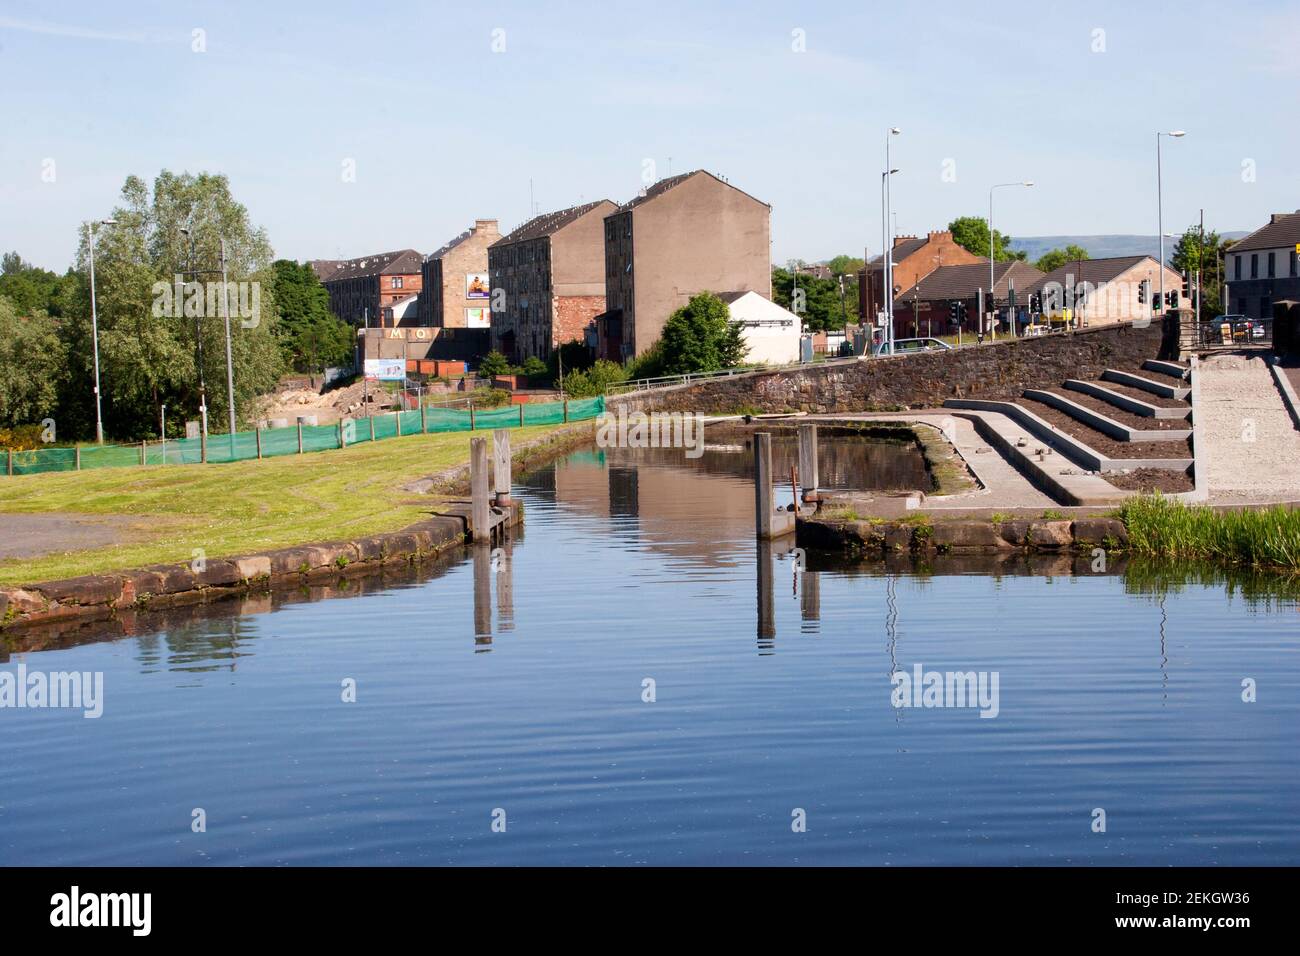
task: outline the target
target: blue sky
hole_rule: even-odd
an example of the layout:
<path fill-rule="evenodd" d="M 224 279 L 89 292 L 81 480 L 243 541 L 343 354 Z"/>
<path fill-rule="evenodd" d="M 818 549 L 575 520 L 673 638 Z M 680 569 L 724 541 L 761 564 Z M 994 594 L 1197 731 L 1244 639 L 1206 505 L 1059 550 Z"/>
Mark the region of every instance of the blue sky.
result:
<path fill-rule="evenodd" d="M 6 91 L 0 138 L 0 246 L 61 272 L 75 253 L 77 223 L 109 212 L 128 173 L 153 178 L 160 169 L 223 171 L 281 257 L 348 257 L 408 246 L 427 253 L 482 216 L 511 229 L 529 214 L 530 179 L 542 211 L 603 197 L 624 202 L 640 188 L 647 159 L 659 176 L 704 166 L 773 206 L 773 260 L 821 258 L 880 247 L 879 187 L 885 129 L 896 124 L 894 205 L 902 233 L 924 233 L 962 214 L 985 215 L 990 183 L 1028 178 L 1034 190 L 1000 190 L 994 224 L 1011 235 L 1156 233 L 1154 131 L 1183 127 L 1189 136 L 1165 147 L 1165 231 L 1180 232 L 1205 207 L 1207 224 L 1225 230 L 1255 228 L 1272 212 L 1300 209 L 1300 127 L 1294 122 L 1300 78 L 1300 7 L 1293 3 L 1045 4 L 652 3 L 209 3 L 35 3 L 7 0 L 0 14 L 0 83 Z M 356 182 L 342 182 L 343 162 L 355 160 Z M 195 29 L 203 30 L 206 52 L 193 52 Z M 1243 181 L 1244 162 L 1253 162 L 1254 181 Z"/>

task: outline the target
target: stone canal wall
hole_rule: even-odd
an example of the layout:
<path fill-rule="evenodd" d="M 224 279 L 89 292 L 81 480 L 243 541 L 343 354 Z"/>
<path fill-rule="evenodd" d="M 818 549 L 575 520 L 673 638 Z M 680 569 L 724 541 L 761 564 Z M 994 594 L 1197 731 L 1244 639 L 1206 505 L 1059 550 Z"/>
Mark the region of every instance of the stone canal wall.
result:
<path fill-rule="evenodd" d="M 1059 553 L 1101 548 L 1108 552 L 1127 551 L 1129 540 L 1125 525 L 1118 518 L 1088 517 L 1071 520 L 1038 520 L 1014 518 L 999 522 L 990 520 L 886 521 L 835 520 L 814 518 L 798 520 L 796 527 L 797 542 L 802 547 L 843 553 L 854 558 L 867 559 L 902 553 L 923 554 L 986 554 L 1017 551 Z"/>
<path fill-rule="evenodd" d="M 751 372 L 703 382 L 608 397 L 607 407 L 627 406 L 628 410 L 697 411 L 709 414 L 733 414 L 741 411 L 826 413 L 899 410 L 905 408 L 938 407 L 951 398 L 1015 398 L 1026 388 L 1057 387 L 1065 379 L 1097 379 L 1107 367 L 1135 367 L 1170 350 L 1168 337 L 1158 322 L 1141 329 L 1126 323 L 1065 334 L 1001 341 L 970 348 L 893 357 L 838 361 L 793 369 Z"/>

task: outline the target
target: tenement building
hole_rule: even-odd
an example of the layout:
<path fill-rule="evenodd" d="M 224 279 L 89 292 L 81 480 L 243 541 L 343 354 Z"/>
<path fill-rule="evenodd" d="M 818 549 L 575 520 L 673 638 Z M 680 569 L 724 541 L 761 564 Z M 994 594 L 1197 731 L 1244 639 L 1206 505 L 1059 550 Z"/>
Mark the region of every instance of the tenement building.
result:
<path fill-rule="evenodd" d="M 421 256 L 416 250 L 406 249 L 342 261 L 323 278 L 322 282 L 329 294 L 331 311 L 342 320 L 358 326 L 379 326 L 385 323 L 385 310 L 392 309 L 396 304 L 421 291 Z"/>
<path fill-rule="evenodd" d="M 448 328 L 490 328 L 490 290 L 488 247 L 501 238 L 497 219 L 477 219 L 474 226 L 459 235 L 425 258 L 422 264 L 422 287 L 419 312 L 421 325 Z"/>
<path fill-rule="evenodd" d="M 770 207 L 705 170 L 695 170 L 659 181 L 623 206 L 611 211 L 604 220 L 604 274 L 606 310 L 596 321 L 598 357 L 619 361 L 647 351 L 658 339 L 669 316 L 698 292 L 754 292 L 771 299 Z"/>
<path fill-rule="evenodd" d="M 571 341 L 582 341 L 593 318 L 605 309 L 605 263 L 603 229 L 604 217 L 618 208 L 611 200 L 600 200 L 537 216 L 490 245 L 487 253 L 492 291 L 491 334 L 492 347 L 518 363 L 530 356 L 546 359 L 553 348 Z"/>

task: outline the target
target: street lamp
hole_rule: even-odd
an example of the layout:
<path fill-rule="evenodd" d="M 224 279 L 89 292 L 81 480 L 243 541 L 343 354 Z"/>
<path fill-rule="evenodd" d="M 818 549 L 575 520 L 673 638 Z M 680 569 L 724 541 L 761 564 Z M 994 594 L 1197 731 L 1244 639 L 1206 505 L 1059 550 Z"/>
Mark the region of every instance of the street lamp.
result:
<path fill-rule="evenodd" d="M 882 345 L 887 341 L 892 342 L 893 333 L 892 324 L 892 298 L 893 294 L 892 275 L 892 244 L 888 224 L 888 188 L 889 178 L 900 171 L 896 168 L 888 168 L 882 175 L 882 210 L 885 214 L 882 224 L 882 274 L 881 305 L 886 317 L 888 333 L 882 336 Z"/>
<path fill-rule="evenodd" d="M 883 250 L 882 271 L 885 281 L 885 297 L 882 303 L 886 308 L 890 349 L 892 355 L 893 327 L 893 313 L 892 236 L 890 228 L 890 217 L 892 205 L 891 185 L 888 177 L 898 171 L 891 166 L 890 155 L 890 137 L 901 135 L 901 129 L 897 127 L 889 127 L 885 140 L 886 148 L 886 159 L 885 168 L 888 172 L 884 174 L 884 191 L 882 199 L 882 233 L 884 237 Z"/>
<path fill-rule="evenodd" d="M 1022 181 L 996 184 L 991 187 L 989 193 L 989 213 L 988 226 L 990 234 L 990 253 L 989 257 L 990 263 L 989 310 L 993 309 L 995 277 L 994 267 L 995 263 L 994 256 L 995 251 L 993 217 L 993 193 L 998 188 L 1011 187 L 1015 186 L 1030 187 L 1034 185 L 1033 181 Z M 982 334 L 984 328 L 984 316 L 982 312 L 979 319 L 979 328 Z"/>
<path fill-rule="evenodd" d="M 113 219 L 88 222 L 87 227 L 89 250 L 90 278 L 90 286 L 92 309 L 92 327 L 94 362 L 94 391 L 96 410 L 96 429 L 97 443 L 102 445 L 104 440 L 101 405 L 100 372 L 99 364 L 94 259 L 95 225 L 116 225 L 117 221 Z"/>
<path fill-rule="evenodd" d="M 1159 267 L 1160 286 L 1159 311 L 1163 319 L 1165 306 L 1164 271 L 1165 271 L 1162 197 L 1161 138 L 1165 136 L 1173 138 L 1181 138 L 1186 135 L 1184 130 L 1175 130 L 1168 132 L 1157 132 L 1157 188 L 1159 247 L 1160 252 Z"/>

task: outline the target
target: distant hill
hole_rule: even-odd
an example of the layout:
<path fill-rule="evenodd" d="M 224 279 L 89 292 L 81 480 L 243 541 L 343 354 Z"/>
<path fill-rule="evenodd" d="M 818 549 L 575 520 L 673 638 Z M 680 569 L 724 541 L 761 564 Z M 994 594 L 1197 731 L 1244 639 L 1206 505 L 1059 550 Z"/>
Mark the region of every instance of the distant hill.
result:
<path fill-rule="evenodd" d="M 1014 238 L 1010 243 L 1010 248 L 1015 251 L 1025 251 L 1031 263 L 1050 250 L 1074 244 L 1086 249 L 1092 258 L 1107 258 L 1134 255 L 1150 255 L 1157 258 L 1159 251 L 1159 237 L 1155 235 L 1136 235 L 1111 234 L 1087 236 L 1042 236 Z M 1221 238 L 1238 239 L 1248 234 L 1245 230 L 1221 233 Z M 1165 246 L 1166 258 L 1171 255 L 1178 240 L 1166 238 Z"/>

